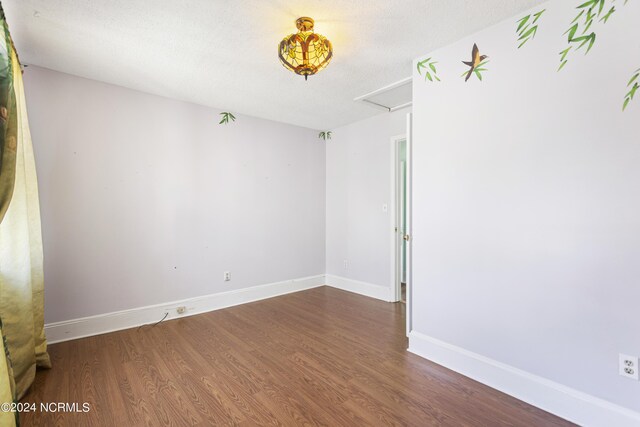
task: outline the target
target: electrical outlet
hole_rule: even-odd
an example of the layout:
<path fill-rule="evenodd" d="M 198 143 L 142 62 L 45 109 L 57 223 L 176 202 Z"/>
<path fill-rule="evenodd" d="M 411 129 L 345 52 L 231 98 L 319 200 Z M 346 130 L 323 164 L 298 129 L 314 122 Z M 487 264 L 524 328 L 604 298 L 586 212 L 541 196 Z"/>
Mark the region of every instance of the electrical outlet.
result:
<path fill-rule="evenodd" d="M 231 280 L 230 273 L 230 272 L 226 271 L 228 272 L 224 272 L 224 281 L 229 281 Z"/>
<path fill-rule="evenodd" d="M 176 308 L 176 310 L 177 314 L 184 314 L 186 311 L 186 307 L 184 306 L 180 306 Z"/>
<path fill-rule="evenodd" d="M 631 356 L 623 354 L 619 354 L 619 374 L 630 379 L 639 380 L 638 364 L 639 360 L 637 356 Z"/>
<path fill-rule="evenodd" d="M 348 260 L 344 260 L 343 262 L 344 270 L 347 270 L 349 265 L 348 264 Z"/>

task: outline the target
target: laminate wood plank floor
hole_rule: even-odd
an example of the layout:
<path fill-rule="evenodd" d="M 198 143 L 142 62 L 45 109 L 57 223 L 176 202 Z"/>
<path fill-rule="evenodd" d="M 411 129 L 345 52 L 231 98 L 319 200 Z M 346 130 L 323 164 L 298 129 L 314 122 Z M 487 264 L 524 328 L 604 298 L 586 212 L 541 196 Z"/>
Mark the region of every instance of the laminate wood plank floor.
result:
<path fill-rule="evenodd" d="M 404 304 L 387 303 L 327 287 L 310 290 L 136 329 L 132 329 L 51 345 L 52 369 L 38 371 L 35 383 L 22 402 L 89 402 L 89 412 L 21 413 L 22 426 L 246 426 L 269 425 L 294 426 L 308 425 L 339 426 L 567 426 L 572 424 L 447 369 L 407 352 L 407 340 L 404 334 Z"/>

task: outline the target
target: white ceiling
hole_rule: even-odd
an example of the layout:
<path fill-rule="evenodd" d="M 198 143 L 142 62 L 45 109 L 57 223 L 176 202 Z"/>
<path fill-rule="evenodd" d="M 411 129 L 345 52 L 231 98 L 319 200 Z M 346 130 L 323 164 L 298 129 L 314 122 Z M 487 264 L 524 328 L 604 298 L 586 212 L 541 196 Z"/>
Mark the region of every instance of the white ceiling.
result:
<path fill-rule="evenodd" d="M 22 62 L 169 97 L 240 113 L 322 130 L 331 129 L 381 112 L 352 99 L 410 76 L 413 59 L 532 7 L 544 0 L 179 0 L 3 0 L 3 6 Z M 284 36 L 296 31 L 294 20 L 300 16 L 312 16 L 316 22 L 316 31 L 331 39 L 334 47 L 334 59 L 326 69 L 307 81 L 283 68 L 277 59 L 277 45 Z"/>

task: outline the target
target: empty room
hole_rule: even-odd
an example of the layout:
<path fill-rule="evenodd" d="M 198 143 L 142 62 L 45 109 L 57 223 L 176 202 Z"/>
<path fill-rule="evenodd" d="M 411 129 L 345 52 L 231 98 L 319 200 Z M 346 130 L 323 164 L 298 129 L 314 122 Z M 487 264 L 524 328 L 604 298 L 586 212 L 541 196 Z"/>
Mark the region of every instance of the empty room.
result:
<path fill-rule="evenodd" d="M 0 333 L 0 427 L 51 426 L 535 426 L 640 427 L 640 309 L 640 67 L 640 0 L 325 0 L 1 0 L 0 5 Z"/>

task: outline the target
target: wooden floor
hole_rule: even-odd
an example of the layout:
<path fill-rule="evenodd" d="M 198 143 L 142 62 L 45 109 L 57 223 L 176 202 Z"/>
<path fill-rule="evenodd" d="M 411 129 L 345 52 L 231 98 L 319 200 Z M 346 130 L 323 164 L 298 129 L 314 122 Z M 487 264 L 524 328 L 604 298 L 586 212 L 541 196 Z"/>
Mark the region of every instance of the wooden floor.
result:
<path fill-rule="evenodd" d="M 35 384 L 22 402 L 89 402 L 91 411 L 84 413 L 22 413 L 22 426 L 152 426 L 271 425 L 382 426 L 386 425 L 439 426 L 563 426 L 572 424 L 407 352 L 407 341 L 404 335 L 404 305 L 387 303 L 326 287 L 163 323 L 156 326 L 123 331 L 49 346 L 54 368 L 38 372 Z"/>

